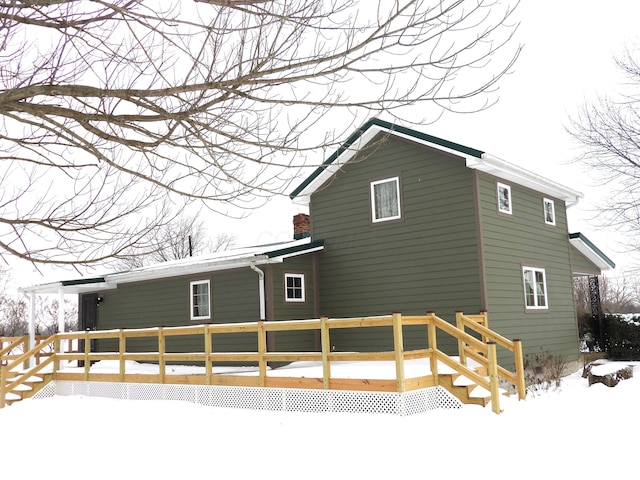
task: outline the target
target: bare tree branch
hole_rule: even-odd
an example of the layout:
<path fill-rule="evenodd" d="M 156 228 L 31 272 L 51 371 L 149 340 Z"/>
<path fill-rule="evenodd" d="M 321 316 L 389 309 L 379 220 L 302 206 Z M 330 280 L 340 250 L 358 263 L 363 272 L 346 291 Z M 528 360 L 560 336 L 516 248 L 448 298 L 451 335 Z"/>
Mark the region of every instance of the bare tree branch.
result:
<path fill-rule="evenodd" d="M 368 117 L 385 114 L 399 121 L 421 122 L 445 110 L 475 111 L 491 105 L 497 81 L 511 68 L 521 49 L 511 41 L 517 25 L 512 19 L 517 1 L 481 0 L 374 0 L 201 0 L 197 1 L 107 0 L 92 1 L 36 0 L 28 1 L 0 1 L 0 181 L 0 250 L 33 262 L 72 264 L 98 262 L 151 248 L 147 241 L 152 231 L 169 223 L 178 202 L 200 202 L 213 211 L 229 215 L 253 208 L 264 198 L 281 193 L 301 168 L 318 165 L 323 149 L 336 147 L 348 131 Z"/>

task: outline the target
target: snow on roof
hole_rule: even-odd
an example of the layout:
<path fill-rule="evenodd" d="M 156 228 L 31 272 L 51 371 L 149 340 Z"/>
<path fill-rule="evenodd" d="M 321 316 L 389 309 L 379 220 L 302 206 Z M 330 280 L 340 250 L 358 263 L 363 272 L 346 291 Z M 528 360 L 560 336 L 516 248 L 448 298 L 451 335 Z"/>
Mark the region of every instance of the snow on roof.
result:
<path fill-rule="evenodd" d="M 19 290 L 26 293 L 58 293 L 61 289 L 66 293 L 78 293 L 116 288 L 118 284 L 172 277 L 207 272 L 218 271 L 264 264 L 281 262 L 287 257 L 304 254 L 323 249 L 323 241 L 312 242 L 310 237 L 297 240 L 233 249 L 150 265 L 123 271 L 109 273 L 99 276 L 60 281 L 20 288 Z"/>

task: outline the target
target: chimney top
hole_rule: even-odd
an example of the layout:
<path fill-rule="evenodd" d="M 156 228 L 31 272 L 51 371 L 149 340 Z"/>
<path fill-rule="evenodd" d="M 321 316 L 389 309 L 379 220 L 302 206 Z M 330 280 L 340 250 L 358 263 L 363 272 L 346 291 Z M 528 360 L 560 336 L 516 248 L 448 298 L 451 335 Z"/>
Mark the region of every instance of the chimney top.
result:
<path fill-rule="evenodd" d="M 311 236 L 311 232 L 310 219 L 308 214 L 301 213 L 293 216 L 293 220 L 294 234 L 294 239 L 298 240 L 304 238 Z"/>

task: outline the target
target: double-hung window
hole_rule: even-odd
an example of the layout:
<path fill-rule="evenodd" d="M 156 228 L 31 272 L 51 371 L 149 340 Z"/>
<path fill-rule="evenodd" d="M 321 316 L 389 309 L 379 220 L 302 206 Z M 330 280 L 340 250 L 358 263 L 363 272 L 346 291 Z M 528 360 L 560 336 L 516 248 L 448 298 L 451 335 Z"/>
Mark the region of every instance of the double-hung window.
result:
<path fill-rule="evenodd" d="M 285 302 L 305 302 L 305 289 L 304 274 L 285 273 Z"/>
<path fill-rule="evenodd" d="M 523 267 L 523 277 L 524 289 L 525 305 L 527 309 L 544 309 L 548 308 L 548 302 L 546 280 L 545 270 L 540 268 L 528 267 Z"/>
<path fill-rule="evenodd" d="M 210 284 L 210 280 L 205 280 L 201 281 L 194 281 L 190 283 L 190 298 L 191 320 L 207 320 L 211 318 L 211 305 Z"/>
<path fill-rule="evenodd" d="M 510 186 L 502 183 L 497 183 L 497 188 L 498 210 L 499 212 L 507 214 L 512 214 L 512 209 L 511 190 Z"/>
<path fill-rule="evenodd" d="M 545 224 L 550 225 L 555 225 L 556 223 L 555 212 L 554 201 L 546 198 L 543 198 L 543 209 Z"/>
<path fill-rule="evenodd" d="M 372 221 L 373 223 L 397 219 L 401 218 L 400 192 L 399 177 L 394 177 L 387 179 L 371 182 L 371 199 Z"/>

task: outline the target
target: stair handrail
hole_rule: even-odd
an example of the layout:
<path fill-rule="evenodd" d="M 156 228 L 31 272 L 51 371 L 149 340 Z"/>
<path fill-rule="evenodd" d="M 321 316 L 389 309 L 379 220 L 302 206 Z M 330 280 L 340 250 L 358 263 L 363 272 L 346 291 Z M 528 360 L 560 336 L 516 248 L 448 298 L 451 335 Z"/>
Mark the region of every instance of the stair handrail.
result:
<path fill-rule="evenodd" d="M 6 347 L 0 349 L 0 360 L 4 356 L 8 356 L 11 352 L 21 344 L 25 344 L 28 339 L 28 335 L 24 335 L 19 337 L 2 337 L 5 338 L 15 339 Z"/>
<path fill-rule="evenodd" d="M 57 334 L 54 334 L 18 357 L 5 365 L 0 365 L 0 408 L 4 408 L 6 401 L 6 395 L 15 389 L 18 385 L 22 384 L 31 377 L 35 375 L 39 372 L 46 366 L 53 362 L 55 357 L 55 352 L 44 361 L 20 374 L 10 383 L 8 383 L 9 374 L 22 363 L 28 362 L 31 358 L 35 358 L 39 354 L 43 348 L 56 341 Z"/>
<path fill-rule="evenodd" d="M 479 316 L 469 316 L 460 311 L 456 313 L 456 323 L 459 329 L 464 332 L 466 327 L 471 329 L 480 334 L 485 342 L 491 341 L 512 352 L 514 357 L 515 374 L 498 365 L 498 372 L 500 376 L 506 379 L 515 385 L 517 390 L 519 399 L 522 400 L 526 398 L 526 388 L 524 376 L 524 366 L 522 344 L 520 339 L 510 340 L 494 331 L 482 324 L 474 320 L 474 317 L 480 317 L 487 321 L 486 311 Z M 465 348 L 460 353 L 461 359 L 467 354 L 483 364 L 480 356 L 472 350 Z"/>

